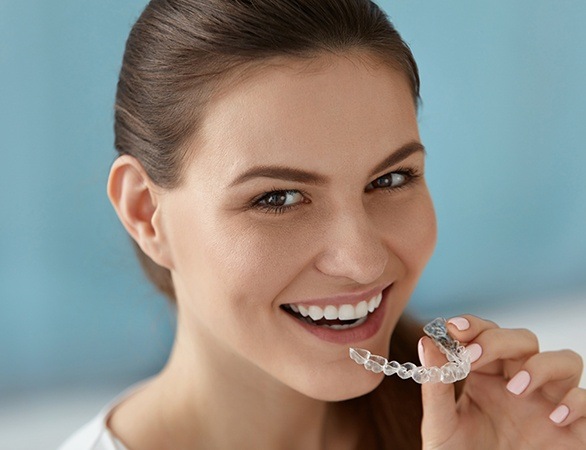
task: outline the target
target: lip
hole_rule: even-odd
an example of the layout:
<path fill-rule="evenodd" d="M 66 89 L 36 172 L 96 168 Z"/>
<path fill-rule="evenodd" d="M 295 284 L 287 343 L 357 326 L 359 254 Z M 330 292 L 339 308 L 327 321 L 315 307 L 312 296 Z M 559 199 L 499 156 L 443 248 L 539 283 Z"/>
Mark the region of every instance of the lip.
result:
<path fill-rule="evenodd" d="M 368 339 L 375 335 L 380 329 L 384 319 L 387 306 L 387 299 L 392 288 L 392 284 L 384 289 L 381 304 L 374 312 L 369 314 L 366 321 L 362 324 L 354 328 L 339 330 L 335 330 L 330 328 L 308 324 L 296 318 L 287 312 L 282 313 L 286 315 L 293 321 L 300 326 L 320 339 L 331 343 L 342 344 L 358 343 Z"/>
<path fill-rule="evenodd" d="M 378 286 L 368 291 L 352 294 L 342 294 L 334 296 L 312 299 L 308 299 L 297 301 L 293 301 L 286 304 L 302 305 L 307 307 L 312 306 L 318 306 L 323 308 L 329 305 L 338 306 L 345 304 L 351 304 L 355 306 L 362 301 L 368 301 L 392 285 L 392 283 L 388 283 L 390 284 Z"/>

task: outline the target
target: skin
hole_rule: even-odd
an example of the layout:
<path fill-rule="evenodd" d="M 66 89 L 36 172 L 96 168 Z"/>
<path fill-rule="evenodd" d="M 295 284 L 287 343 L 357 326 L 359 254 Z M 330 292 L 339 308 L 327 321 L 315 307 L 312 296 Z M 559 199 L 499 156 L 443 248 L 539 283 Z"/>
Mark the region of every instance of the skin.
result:
<path fill-rule="evenodd" d="M 351 53 L 341 56 L 324 55 L 309 63 L 282 59 L 225 90 L 210 102 L 201 130 L 193 142 L 182 185 L 169 191 L 154 185 L 136 159 L 123 155 L 113 164 L 107 193 L 125 228 L 151 258 L 171 271 L 177 295 L 178 325 L 174 348 L 165 369 L 113 411 L 108 426 L 130 449 L 258 448 L 353 448 L 357 434 L 351 418 L 342 411 L 326 415 L 327 402 L 357 397 L 373 390 L 384 377 L 367 372 L 348 358 L 348 346 L 322 341 L 302 328 L 279 306 L 308 299 L 364 291 L 393 284 L 381 330 L 370 339 L 352 344 L 386 356 L 391 333 L 436 245 L 435 213 L 424 178 L 424 152 L 415 152 L 382 172 L 370 173 L 377 164 L 403 146 L 420 141 L 414 103 L 407 83 L 400 73 L 364 55 Z M 455 419 L 447 429 L 436 399 L 446 399 L 450 391 L 424 395 L 426 416 L 423 431 L 427 448 L 441 448 L 447 441 L 464 445 L 467 436 Z M 285 166 L 318 173 L 330 179 L 324 186 L 260 177 L 230 188 L 240 173 L 260 164 Z M 295 207 L 276 215 L 250 205 L 271 191 L 294 190 L 285 199 Z M 388 190 L 382 184 L 383 176 L 408 169 L 417 175 Z M 485 330 L 474 322 L 476 334 L 465 335 L 464 343 L 481 339 Z M 484 429 L 488 419 L 485 413 L 474 424 Z M 513 330 L 509 340 L 519 343 Z M 431 389 L 451 389 L 437 384 Z M 575 379 L 577 367 L 569 369 Z"/>
<path fill-rule="evenodd" d="M 538 339 L 531 331 L 522 329 L 502 329 L 492 322 L 468 315 L 455 319 L 468 324 L 460 329 L 453 324 L 448 324 L 449 333 L 471 349 L 473 344 L 479 351 L 460 397 L 455 402 L 453 385 L 429 384 L 422 386 L 424 413 L 422 432 L 425 450 L 467 449 L 472 441 L 475 449 L 549 449 L 572 450 L 586 447 L 586 390 L 578 388 L 583 368 L 582 358 L 571 350 L 539 352 Z M 442 365 L 442 357 L 429 338 L 422 338 L 424 362 L 429 365 Z M 514 377 L 521 372 L 527 372 L 530 382 L 522 392 L 512 392 L 507 388 Z M 570 412 L 562 422 L 556 424 L 548 416 L 560 405 L 568 406 Z"/>

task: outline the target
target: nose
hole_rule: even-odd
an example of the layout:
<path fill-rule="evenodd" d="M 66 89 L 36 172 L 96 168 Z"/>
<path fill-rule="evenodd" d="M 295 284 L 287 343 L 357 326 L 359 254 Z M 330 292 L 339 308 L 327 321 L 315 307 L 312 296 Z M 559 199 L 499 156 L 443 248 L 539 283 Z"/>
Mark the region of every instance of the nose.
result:
<path fill-rule="evenodd" d="M 370 284 L 380 279 L 385 270 L 389 257 L 389 250 L 385 245 L 381 230 L 368 215 L 364 209 L 360 211 L 344 211 L 334 216 L 324 224 L 322 235 L 320 252 L 316 260 L 316 268 L 321 272 L 329 276 L 344 277 L 361 284 Z"/>

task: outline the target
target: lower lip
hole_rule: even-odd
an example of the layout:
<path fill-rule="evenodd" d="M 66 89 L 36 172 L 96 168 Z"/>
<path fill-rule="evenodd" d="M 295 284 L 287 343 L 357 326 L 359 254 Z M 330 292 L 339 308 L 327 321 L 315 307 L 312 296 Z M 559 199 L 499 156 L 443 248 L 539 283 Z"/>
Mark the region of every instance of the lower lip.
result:
<path fill-rule="evenodd" d="M 306 330 L 324 341 L 340 344 L 344 344 L 357 343 L 370 338 L 376 334 L 381 327 L 384 318 L 386 307 L 386 299 L 392 286 L 383 290 L 383 295 L 380 306 L 374 312 L 370 313 L 364 323 L 356 327 L 339 330 L 335 330 L 324 326 L 311 325 L 296 318 L 290 314 L 285 312 L 285 314 Z"/>

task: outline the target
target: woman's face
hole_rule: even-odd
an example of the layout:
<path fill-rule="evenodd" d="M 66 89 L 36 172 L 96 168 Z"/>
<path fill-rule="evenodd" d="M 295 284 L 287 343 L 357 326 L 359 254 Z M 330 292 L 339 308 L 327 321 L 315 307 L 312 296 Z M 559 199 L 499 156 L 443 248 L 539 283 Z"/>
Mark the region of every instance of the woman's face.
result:
<path fill-rule="evenodd" d="M 196 141 L 182 186 L 164 193 L 160 199 L 160 217 L 171 259 L 171 269 L 178 299 L 179 333 L 196 347 L 210 353 L 208 360 L 261 383 L 270 379 L 316 399 L 339 400 L 359 396 L 375 388 L 383 378 L 356 365 L 348 356 L 349 347 L 363 347 L 386 356 L 391 334 L 435 246 L 436 226 L 433 207 L 424 178 L 424 153 L 420 144 L 414 102 L 407 83 L 399 72 L 356 55 L 344 57 L 324 56 L 310 65 L 294 61 L 268 67 L 232 86 L 212 101 Z M 380 306 L 360 320 L 373 305 L 379 292 L 383 295 Z"/>

